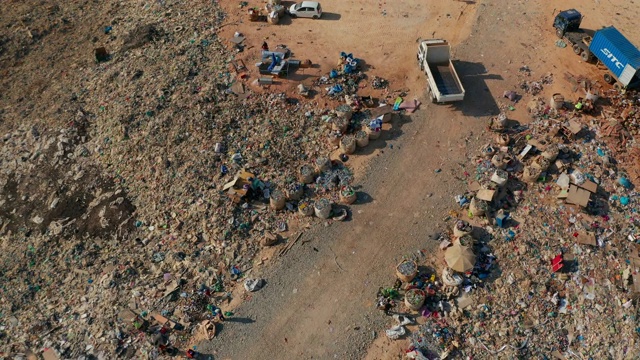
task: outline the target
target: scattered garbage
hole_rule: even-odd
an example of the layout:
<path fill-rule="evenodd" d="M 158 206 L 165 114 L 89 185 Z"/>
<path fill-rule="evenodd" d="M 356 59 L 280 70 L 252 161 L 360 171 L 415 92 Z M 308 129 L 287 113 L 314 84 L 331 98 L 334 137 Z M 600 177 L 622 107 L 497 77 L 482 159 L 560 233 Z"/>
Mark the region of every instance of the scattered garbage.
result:
<path fill-rule="evenodd" d="M 634 184 L 639 178 L 640 153 L 637 149 L 635 119 L 639 95 L 634 91 L 609 93 L 610 103 L 596 101 L 590 111 L 603 113 L 602 120 L 567 110 L 564 97 L 555 93 L 549 104 L 536 95 L 554 79 L 548 74 L 538 81 L 524 80 L 520 86 L 532 100 L 528 106 L 532 121 L 525 126 L 510 125 L 502 115 L 492 120 L 490 129 L 497 134 L 463 165 L 467 192 L 455 196 L 455 208 L 444 219 L 447 230 L 432 238 L 439 241 L 441 252 L 419 251 L 404 263 L 407 269 L 417 269 L 416 273 L 402 275 L 398 266 L 394 286 L 377 291 L 379 308 L 399 307 L 397 313 L 419 313 L 422 325 L 404 324 L 412 342 L 406 353 L 409 358 L 599 358 L 636 356 L 637 346 L 624 340 L 637 336 L 640 325 L 637 315 L 637 300 L 640 291 L 640 249 L 640 219 L 637 215 L 638 199 Z M 572 77 L 585 92 L 602 94 L 584 77 Z M 531 69 L 519 72 L 526 77 L 531 76 Z M 627 114 L 632 123 L 621 120 Z"/>
<path fill-rule="evenodd" d="M 264 284 L 264 280 L 262 279 L 246 279 L 244 282 L 244 287 L 246 291 L 252 292 L 260 290 L 263 286 Z"/>
<path fill-rule="evenodd" d="M 392 340 L 396 340 L 405 335 L 406 333 L 406 329 L 402 326 L 398 325 L 386 330 L 385 332 L 388 338 Z"/>

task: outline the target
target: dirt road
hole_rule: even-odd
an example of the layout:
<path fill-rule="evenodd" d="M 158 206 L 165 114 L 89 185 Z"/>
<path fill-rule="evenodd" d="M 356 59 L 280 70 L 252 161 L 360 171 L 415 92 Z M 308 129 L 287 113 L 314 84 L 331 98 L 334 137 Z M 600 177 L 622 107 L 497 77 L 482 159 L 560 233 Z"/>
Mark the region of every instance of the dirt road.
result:
<path fill-rule="evenodd" d="M 579 62 L 572 53 L 555 47 L 553 33 L 549 30 L 553 10 L 546 4 L 517 1 L 505 6 L 498 2 L 440 2 L 436 5 L 419 6 L 414 0 L 393 8 L 382 2 L 376 6 L 327 1 L 323 3 L 325 10 L 338 9 L 330 17 L 333 21 L 303 23 L 309 34 L 294 31 L 302 19 L 297 19 L 285 33 L 278 30 L 277 39 L 290 44 L 296 39 L 314 43 L 313 52 L 322 55 L 344 49 L 355 52 L 396 84 L 403 83 L 414 91 L 423 89 L 424 79 L 413 62 L 416 37 L 441 36 L 460 44 L 455 50 L 459 70 L 467 91 L 467 99 L 458 107 L 426 105 L 405 123 L 394 125 L 398 132 L 389 134 L 377 144 L 377 155 L 368 166 L 351 222 L 316 227 L 304 233 L 303 240 L 281 261 L 262 271 L 268 285 L 237 309 L 236 318 L 226 323 L 220 336 L 200 349 L 221 359 L 297 358 L 304 359 L 399 358 L 398 345 L 394 346 L 380 333 L 389 322 L 374 306 L 375 294 L 379 286 L 392 282 L 393 267 L 401 257 L 419 249 L 433 251 L 435 244 L 427 237 L 436 231 L 441 219 L 453 203 L 452 196 L 464 190 L 464 184 L 451 176 L 464 172 L 458 163 L 466 163 L 465 150 L 475 149 L 483 139 L 484 119 L 499 112 L 497 101 L 504 90 L 517 90 L 518 69 L 525 65 L 532 69 L 534 78 L 549 72 L 562 74 L 568 66 L 575 72 L 592 72 L 590 66 Z M 601 14 L 591 16 L 586 25 L 596 28 L 607 24 L 616 8 L 596 3 L 590 11 L 601 9 Z M 631 31 L 630 38 L 635 39 L 639 34 L 630 27 L 629 17 L 618 17 L 617 27 Z M 510 117 L 526 122 L 526 112 L 522 103 Z M 544 95 L 566 85 L 559 75 Z M 311 49 L 303 46 L 298 52 L 303 58 L 312 54 Z M 331 67 L 331 58 L 322 62 L 321 73 Z M 240 24 L 238 31 L 249 32 L 251 24 Z M 391 29 L 398 35 L 387 36 Z"/>

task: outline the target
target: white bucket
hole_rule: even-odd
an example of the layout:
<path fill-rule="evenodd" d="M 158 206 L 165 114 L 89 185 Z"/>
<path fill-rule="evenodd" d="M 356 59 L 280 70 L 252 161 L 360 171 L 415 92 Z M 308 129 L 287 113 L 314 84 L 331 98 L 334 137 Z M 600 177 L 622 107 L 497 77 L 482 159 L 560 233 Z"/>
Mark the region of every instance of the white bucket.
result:
<path fill-rule="evenodd" d="M 326 219 L 330 216 L 332 208 L 331 203 L 328 199 L 324 198 L 322 198 L 315 202 L 314 207 L 315 215 L 320 218 L 322 219 Z"/>
<path fill-rule="evenodd" d="M 507 174 L 504 170 L 498 169 L 492 174 L 491 181 L 495 182 L 498 186 L 504 186 L 506 183 L 508 179 L 508 172 Z"/>

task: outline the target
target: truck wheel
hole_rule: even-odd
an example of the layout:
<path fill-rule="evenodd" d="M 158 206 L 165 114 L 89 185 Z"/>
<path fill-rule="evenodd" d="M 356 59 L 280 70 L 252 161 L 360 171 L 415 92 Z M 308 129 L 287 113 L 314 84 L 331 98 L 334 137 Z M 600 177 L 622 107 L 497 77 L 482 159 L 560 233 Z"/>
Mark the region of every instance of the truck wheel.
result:
<path fill-rule="evenodd" d="M 606 73 L 608 74 L 604 74 L 604 81 L 609 84 L 612 84 L 614 81 L 613 77 L 610 74 Z"/>
<path fill-rule="evenodd" d="M 312 17 L 314 20 L 320 18 L 316 15 L 315 15 Z"/>
<path fill-rule="evenodd" d="M 580 55 L 582 51 L 582 50 L 578 44 L 577 44 L 573 46 L 573 50 L 576 55 Z"/>
<path fill-rule="evenodd" d="M 297 15 L 296 14 L 292 14 L 291 12 L 290 17 L 295 19 L 296 17 L 297 19 Z"/>
<path fill-rule="evenodd" d="M 556 33 L 557 37 L 561 39 L 562 39 L 564 34 L 563 34 L 562 30 L 558 29 L 557 28 Z"/>
<path fill-rule="evenodd" d="M 581 55 L 582 60 L 585 62 L 589 62 L 591 59 L 591 57 L 589 51 L 583 51 Z"/>
<path fill-rule="evenodd" d="M 621 84 L 620 84 L 616 82 L 617 83 L 613 84 L 613 87 L 614 89 L 619 91 L 623 89 L 622 88 Z"/>

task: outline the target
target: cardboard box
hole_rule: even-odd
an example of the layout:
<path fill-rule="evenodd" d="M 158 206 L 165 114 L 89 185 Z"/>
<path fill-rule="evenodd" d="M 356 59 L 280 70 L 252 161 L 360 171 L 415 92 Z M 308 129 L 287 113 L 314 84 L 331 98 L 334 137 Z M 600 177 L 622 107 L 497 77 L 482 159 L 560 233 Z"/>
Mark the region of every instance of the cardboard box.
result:
<path fill-rule="evenodd" d="M 243 189 L 244 185 L 251 185 L 250 178 L 255 178 L 255 175 L 244 170 L 242 170 L 233 180 L 227 183 L 223 187 L 223 191 L 227 191 L 228 195 L 231 197 L 234 202 L 238 202 L 246 195 L 247 191 L 244 187 Z"/>
<path fill-rule="evenodd" d="M 597 184 L 591 181 L 587 180 L 582 184 L 578 186 L 592 193 L 596 193 L 597 191 Z"/>
<path fill-rule="evenodd" d="M 476 197 L 477 198 L 481 200 L 488 201 L 492 201 L 495 194 L 495 190 L 482 189 L 477 192 Z"/>
<path fill-rule="evenodd" d="M 578 243 L 588 245 L 596 246 L 597 244 L 596 237 L 594 233 L 592 232 L 582 231 L 578 231 L 578 235 L 576 239 Z"/>
<path fill-rule="evenodd" d="M 568 195 L 566 201 L 567 203 L 572 204 L 578 205 L 582 207 L 586 207 L 590 199 L 591 192 L 588 191 L 573 184 L 571 184 L 569 188 Z"/>

